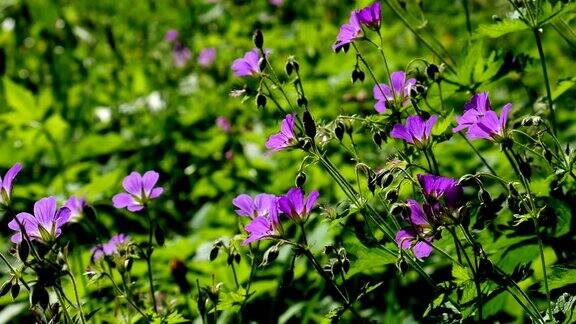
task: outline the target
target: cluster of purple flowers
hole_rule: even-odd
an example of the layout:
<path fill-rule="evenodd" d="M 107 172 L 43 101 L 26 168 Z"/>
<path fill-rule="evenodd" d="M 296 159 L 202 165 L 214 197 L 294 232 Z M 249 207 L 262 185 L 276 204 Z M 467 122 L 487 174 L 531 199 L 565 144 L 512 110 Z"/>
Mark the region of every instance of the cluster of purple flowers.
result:
<path fill-rule="evenodd" d="M 458 206 L 463 192 L 461 187 L 455 179 L 439 176 L 427 174 L 419 174 L 417 178 L 423 193 L 425 202 L 421 205 L 416 201 L 412 199 L 407 200 L 407 204 L 410 210 L 410 213 L 406 220 L 409 226 L 398 231 L 395 238 L 399 247 L 405 250 L 411 248 L 416 257 L 420 259 L 428 257 L 432 251 L 432 243 L 435 238 L 435 230 L 437 226 L 443 223 L 443 219 L 452 217 L 452 213 Z"/>
<path fill-rule="evenodd" d="M 375 85 L 373 89 L 373 95 L 376 101 L 374 108 L 378 113 L 383 114 L 390 105 L 399 107 L 403 107 L 407 105 L 409 101 L 410 91 L 416 84 L 416 79 L 412 78 L 406 80 L 406 75 L 404 71 L 396 71 L 390 74 L 390 85 L 382 83 Z"/>
<path fill-rule="evenodd" d="M 121 233 L 115 235 L 106 243 L 97 245 L 91 249 L 92 257 L 92 261 L 95 262 L 99 260 L 105 256 L 110 256 L 118 252 L 119 247 L 126 244 L 130 241 L 130 237 L 128 235 Z"/>
<path fill-rule="evenodd" d="M 507 103 L 502 109 L 500 118 L 492 108 L 486 91 L 473 96 L 469 102 L 464 105 L 464 114 L 457 118 L 458 126 L 453 129 L 453 133 L 467 130 L 466 136 L 470 139 L 485 139 L 500 142 L 506 137 L 506 125 L 509 111 L 512 107 L 512 103 Z"/>
<path fill-rule="evenodd" d="M 319 196 L 318 191 L 313 191 L 306 198 L 302 189 L 296 187 L 291 189 L 284 195 L 279 197 L 271 194 L 262 193 L 257 195 L 253 198 L 245 194 L 238 195 L 232 202 L 236 208 L 236 213 L 240 216 L 252 219 L 245 227 L 248 237 L 243 243 L 244 245 L 273 236 L 281 235 L 282 231 L 281 221 L 279 216 L 283 214 L 296 223 L 301 224 L 305 222 L 313 209 Z"/>
<path fill-rule="evenodd" d="M 341 26 L 335 42 L 332 47 L 334 51 L 339 52 L 342 48 L 346 51 L 350 44 L 356 40 L 362 37 L 363 33 L 362 27 L 364 26 L 370 29 L 377 30 L 380 28 L 381 20 L 381 6 L 379 2 L 376 2 L 371 5 L 359 10 L 355 10 L 351 13 L 349 21 Z"/>
<path fill-rule="evenodd" d="M 189 48 L 185 47 L 182 42 L 178 40 L 179 38 L 179 31 L 172 29 L 167 32 L 165 36 L 165 40 L 170 43 L 174 43 L 173 47 L 172 52 L 174 63 L 177 67 L 182 67 L 192 58 L 192 54 Z"/>

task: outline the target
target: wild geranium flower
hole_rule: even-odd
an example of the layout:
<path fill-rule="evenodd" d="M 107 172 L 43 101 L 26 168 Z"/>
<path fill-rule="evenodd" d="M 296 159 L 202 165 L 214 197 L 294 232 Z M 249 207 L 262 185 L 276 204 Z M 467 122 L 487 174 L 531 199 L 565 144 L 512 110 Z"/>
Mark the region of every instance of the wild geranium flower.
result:
<path fill-rule="evenodd" d="M 276 134 L 270 136 L 266 143 L 267 148 L 272 151 L 279 151 L 291 147 L 295 146 L 298 142 L 294 131 L 295 125 L 295 114 L 288 114 L 282 122 L 280 132 Z"/>
<path fill-rule="evenodd" d="M 174 29 L 171 29 L 166 32 L 165 39 L 168 42 L 173 42 L 177 40 L 179 35 L 178 31 Z"/>
<path fill-rule="evenodd" d="M 113 198 L 114 207 L 119 208 L 127 208 L 129 211 L 134 212 L 142 210 L 149 201 L 158 197 L 163 193 L 163 187 L 155 187 L 160 175 L 154 171 L 147 171 L 143 176 L 139 173 L 134 171 L 123 180 L 123 186 L 126 192 L 116 194 Z"/>
<path fill-rule="evenodd" d="M 241 244 L 246 245 L 250 243 L 279 233 L 280 227 L 278 216 L 277 197 L 273 195 L 263 193 L 255 196 L 254 199 L 250 196 L 245 194 L 238 195 L 233 201 L 233 205 L 237 208 L 236 213 L 240 216 L 245 217 L 249 217 L 252 221 L 244 227 L 248 234 L 248 238 Z"/>
<path fill-rule="evenodd" d="M 13 181 L 22 168 L 22 166 L 20 163 L 16 163 L 8 170 L 3 178 L 0 178 L 0 205 L 4 206 L 8 206 L 11 202 L 12 190 Z"/>
<path fill-rule="evenodd" d="M 496 141 L 496 142 L 500 141 L 506 137 L 505 133 L 506 129 L 507 117 L 512 104 L 508 102 L 502 109 L 501 115 L 499 118 L 495 112 L 491 110 L 486 112 L 484 116 L 478 119 L 478 121 L 473 125 L 469 127 L 466 136 L 470 139 L 478 139 L 478 138 Z"/>
<path fill-rule="evenodd" d="M 112 255 L 117 252 L 120 245 L 125 244 L 129 242 L 130 238 L 127 234 L 119 233 L 111 238 L 107 243 L 97 245 L 91 249 L 92 255 L 92 260 L 97 261 L 103 257 L 103 256 L 108 255 L 106 256 Z"/>
<path fill-rule="evenodd" d="M 357 11 L 352 11 L 351 15 L 348 23 L 342 25 L 336 40 L 332 47 L 334 51 L 339 52 L 344 46 L 348 46 L 362 35 L 362 30 Z"/>
<path fill-rule="evenodd" d="M 214 62 L 216 57 L 216 49 L 214 48 L 205 48 L 200 51 L 198 58 L 198 64 L 203 67 L 207 67 L 211 66 Z"/>
<path fill-rule="evenodd" d="M 73 195 L 67 201 L 64 206 L 71 210 L 70 218 L 70 222 L 75 222 L 79 220 L 82 216 L 87 203 L 86 199 L 84 197 L 80 198 L 77 197 Z"/>
<path fill-rule="evenodd" d="M 172 54 L 174 62 L 177 67 L 181 67 L 185 65 L 192 57 L 192 54 L 190 50 L 181 43 L 180 42 L 176 42 L 173 47 Z"/>
<path fill-rule="evenodd" d="M 57 208 L 56 198 L 52 196 L 39 199 L 34 205 L 34 215 L 24 212 L 17 214 L 15 218 L 8 223 L 8 227 L 16 232 L 11 238 L 12 243 L 21 243 L 23 236 L 21 230 L 20 223 L 24 228 L 27 236 L 32 240 L 46 243 L 52 241 L 61 235 L 63 225 L 69 222 L 70 215 L 71 211 L 67 207 Z"/>
<path fill-rule="evenodd" d="M 215 123 L 224 133 L 228 133 L 230 132 L 232 127 L 229 121 L 226 117 L 221 116 L 216 119 Z"/>
<path fill-rule="evenodd" d="M 234 60 L 232 65 L 232 69 L 235 76 L 240 76 L 240 77 L 257 75 L 261 73 L 260 66 L 260 54 L 259 49 L 255 48 L 245 54 L 244 57 Z M 268 57 L 270 52 L 269 50 L 265 49 L 264 52 L 266 57 Z"/>
<path fill-rule="evenodd" d="M 420 148 L 424 148 L 428 144 L 431 137 L 432 129 L 437 119 L 436 115 L 431 116 L 428 120 L 424 120 L 421 116 L 413 115 L 406 118 L 406 125 L 396 124 L 389 135 L 395 138 L 401 139 Z"/>
<path fill-rule="evenodd" d="M 491 111 L 492 109 L 487 92 L 483 92 L 474 95 L 469 102 L 464 105 L 464 114 L 457 118 L 458 127 L 453 128 L 453 132 L 458 132 L 462 130 L 467 129 L 474 124 L 481 118 L 485 115 L 487 111 Z"/>
<path fill-rule="evenodd" d="M 360 23 L 372 29 L 376 30 L 380 28 L 381 20 L 381 6 L 379 2 L 374 3 L 358 11 L 357 14 Z"/>
<path fill-rule="evenodd" d="M 271 194 L 262 193 L 257 195 L 253 198 L 246 194 L 242 194 L 233 199 L 232 203 L 237 208 L 236 212 L 239 216 L 248 217 L 252 219 L 262 216 L 272 218 L 277 218 L 277 209 L 276 205 L 277 197 Z"/>
<path fill-rule="evenodd" d="M 426 258 L 431 254 L 432 250 L 431 242 L 433 241 L 432 228 L 425 213 L 419 204 L 414 200 L 409 199 L 407 203 L 410 209 L 410 215 L 409 222 L 411 227 L 402 229 L 397 232 L 395 239 L 399 247 L 405 250 L 411 248 L 415 256 L 419 259 Z"/>
<path fill-rule="evenodd" d="M 428 202 L 435 203 L 440 201 L 443 199 L 448 207 L 455 208 L 461 204 L 460 201 L 463 191 L 462 187 L 458 184 L 458 180 L 451 178 L 428 174 L 417 174 L 418 181 Z"/>
<path fill-rule="evenodd" d="M 296 187 L 290 189 L 287 194 L 283 196 L 278 199 L 278 209 L 285 214 L 290 218 L 297 223 L 305 222 L 314 206 L 319 195 L 319 191 L 312 191 L 306 199 L 301 188 Z"/>
<path fill-rule="evenodd" d="M 402 71 L 396 71 L 390 74 L 391 86 L 387 84 L 382 83 L 374 86 L 373 91 L 373 95 L 376 100 L 375 109 L 380 114 L 384 113 L 389 105 L 397 104 L 403 107 L 409 102 L 410 91 L 417 81 L 413 78 L 406 80 L 406 74 Z"/>

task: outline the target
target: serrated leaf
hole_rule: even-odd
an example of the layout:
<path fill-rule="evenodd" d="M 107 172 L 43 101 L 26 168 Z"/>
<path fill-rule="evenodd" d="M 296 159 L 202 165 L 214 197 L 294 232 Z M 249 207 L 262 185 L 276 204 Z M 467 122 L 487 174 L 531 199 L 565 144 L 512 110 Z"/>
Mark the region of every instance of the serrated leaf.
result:
<path fill-rule="evenodd" d="M 548 285 L 550 290 L 558 289 L 567 286 L 576 284 L 576 269 L 567 268 L 561 267 L 553 267 L 551 273 L 548 274 Z M 543 285 L 540 287 L 540 291 L 544 293 L 545 289 Z"/>
<path fill-rule="evenodd" d="M 504 19 L 503 21 L 493 24 L 484 24 L 479 26 L 475 33 L 475 38 L 481 38 L 485 37 L 494 38 L 498 38 L 510 33 L 526 30 L 528 30 L 528 27 L 525 23 L 518 19 Z"/>
<path fill-rule="evenodd" d="M 437 136 L 443 134 L 452 124 L 453 119 L 454 121 L 454 113 L 453 109 L 440 121 L 435 123 L 434 128 L 433 126 L 432 134 Z"/>
<path fill-rule="evenodd" d="M 452 267 L 452 275 L 455 279 L 455 283 L 459 286 L 461 286 L 472 280 L 472 278 L 469 273 L 467 268 L 466 268 L 455 263 L 454 263 Z"/>
<path fill-rule="evenodd" d="M 347 275 L 352 276 L 358 273 L 369 273 L 380 270 L 384 266 L 388 264 L 395 264 L 397 257 L 378 247 L 367 247 L 361 243 L 358 239 L 354 237 L 344 242 L 344 246 L 348 254 L 351 263 L 351 267 Z"/>

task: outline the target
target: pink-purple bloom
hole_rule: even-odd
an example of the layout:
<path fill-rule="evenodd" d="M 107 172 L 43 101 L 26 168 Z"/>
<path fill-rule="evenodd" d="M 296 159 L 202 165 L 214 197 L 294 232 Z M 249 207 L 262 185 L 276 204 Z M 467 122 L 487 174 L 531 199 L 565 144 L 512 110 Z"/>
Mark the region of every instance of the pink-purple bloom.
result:
<path fill-rule="evenodd" d="M 179 35 L 178 31 L 174 29 L 171 29 L 167 31 L 165 35 L 165 40 L 168 42 L 173 42 L 177 40 Z"/>
<path fill-rule="evenodd" d="M 64 206 L 71 210 L 70 219 L 71 222 L 77 221 L 82 217 L 84 210 L 84 209 L 87 205 L 87 201 L 84 197 L 80 198 L 76 197 L 78 196 L 72 195 L 66 202 Z"/>
<path fill-rule="evenodd" d="M 174 45 L 172 52 L 174 63 L 177 67 L 181 67 L 185 65 L 192 57 L 192 54 L 189 48 L 185 47 L 182 43 L 178 42 L 177 41 Z"/>
<path fill-rule="evenodd" d="M 409 102 L 410 91 L 417 81 L 413 78 L 406 80 L 406 75 L 404 71 L 396 71 L 390 74 L 391 86 L 383 83 L 375 85 L 373 89 L 373 95 L 376 100 L 375 109 L 380 114 L 384 113 L 389 105 L 397 104 L 403 107 Z"/>
<path fill-rule="evenodd" d="M 226 117 L 221 116 L 216 119 L 215 123 L 224 133 L 228 133 L 230 132 L 232 127 L 229 121 Z"/>
<path fill-rule="evenodd" d="M 207 67 L 211 66 L 214 62 L 216 57 L 216 50 L 217 49 L 209 47 L 211 48 L 205 48 L 200 51 L 198 58 L 198 64 L 203 67 Z"/>
<path fill-rule="evenodd" d="M 357 11 L 352 11 L 351 15 L 348 23 L 342 25 L 339 32 L 337 36 L 336 42 L 334 43 L 332 47 L 334 51 L 338 52 L 345 46 L 349 46 L 349 44 L 359 38 L 362 34 L 362 30 L 360 22 L 358 16 Z"/>
<path fill-rule="evenodd" d="M 112 255 L 118 251 L 118 247 L 129 242 L 130 238 L 127 234 L 120 233 L 115 235 L 106 243 L 97 245 L 91 249 L 92 255 L 92 260 L 97 261 L 104 256 L 108 256 Z"/>
<path fill-rule="evenodd" d="M 412 115 L 406 118 L 406 125 L 396 124 L 391 131 L 390 136 L 395 138 L 404 140 L 408 143 L 416 146 L 420 148 L 424 148 L 428 144 L 431 137 L 432 129 L 437 119 L 436 115 L 432 116 L 427 120 L 418 115 Z"/>
<path fill-rule="evenodd" d="M 8 206 L 11 201 L 13 182 L 18 173 L 21 171 L 22 167 L 21 163 L 16 163 L 7 171 L 3 178 L 0 178 L 0 205 L 4 206 Z"/>
<path fill-rule="evenodd" d="M 457 118 L 458 126 L 453 129 L 453 132 L 458 132 L 467 129 L 466 137 L 470 139 L 476 139 L 480 138 L 489 140 L 500 141 L 506 136 L 505 131 L 508 113 L 512 106 L 511 102 L 503 106 L 500 118 L 492 108 L 486 91 L 473 96 L 469 102 L 464 105 L 464 114 Z"/>
<path fill-rule="evenodd" d="M 245 229 L 248 234 L 248 238 L 241 244 L 245 245 L 258 240 L 264 239 L 270 236 L 278 234 L 280 227 L 278 216 L 277 197 L 273 195 L 264 193 L 256 195 L 253 199 L 251 196 L 244 194 L 237 196 L 233 201 L 233 205 L 237 208 L 236 212 L 239 216 L 251 218 L 251 222 L 245 226 Z"/>
<path fill-rule="evenodd" d="M 22 225 L 27 236 L 32 240 L 43 242 L 49 242 L 60 236 L 62 231 L 61 229 L 65 224 L 69 222 L 71 210 L 66 207 L 57 208 L 56 198 L 52 196 L 39 199 L 34 205 L 34 215 L 26 212 L 22 212 L 16 215 L 15 219 L 8 223 L 8 227 L 16 232 L 11 238 L 12 243 L 20 243 L 23 237 L 20 225 Z"/>
<path fill-rule="evenodd" d="M 420 259 L 428 257 L 432 251 L 431 243 L 433 239 L 432 232 L 432 227 L 425 212 L 415 200 L 409 199 L 407 203 L 410 209 L 410 215 L 408 221 L 410 223 L 410 227 L 399 230 L 396 235 L 395 239 L 399 247 L 405 250 L 407 249 L 411 249 L 416 257 Z"/>
<path fill-rule="evenodd" d="M 295 114 L 288 114 L 282 122 L 280 132 L 269 137 L 266 143 L 267 148 L 272 151 L 279 151 L 293 146 L 297 144 L 297 140 L 296 135 L 294 131 L 295 125 Z"/>
<path fill-rule="evenodd" d="M 417 174 L 418 181 L 428 202 L 434 204 L 444 199 L 445 203 L 449 207 L 455 208 L 461 204 L 460 199 L 463 193 L 462 187 L 458 184 L 458 180 L 451 178 L 428 174 Z"/>
<path fill-rule="evenodd" d="M 259 49 L 255 48 L 246 53 L 242 58 L 239 58 L 233 61 L 232 68 L 235 76 L 240 76 L 240 77 L 257 75 L 261 73 L 260 66 L 260 54 Z M 265 56 L 268 57 L 270 50 L 264 50 Z"/>
<path fill-rule="evenodd" d="M 380 28 L 381 20 L 381 7 L 380 2 L 376 2 L 356 12 L 360 23 L 372 29 L 376 30 Z"/>
<path fill-rule="evenodd" d="M 278 208 L 282 213 L 286 214 L 289 218 L 298 223 L 305 222 L 307 219 L 311 211 L 314 207 L 319 196 L 319 191 L 313 191 L 309 194 L 307 198 L 304 195 L 304 193 L 301 188 L 295 187 L 289 190 L 286 195 L 283 196 L 278 199 Z"/>
<path fill-rule="evenodd" d="M 163 187 L 155 187 L 160 175 L 154 171 L 147 171 L 143 176 L 139 173 L 134 171 L 123 180 L 123 186 L 126 192 L 116 194 L 113 198 L 114 207 L 119 208 L 127 208 L 129 211 L 134 212 L 142 210 L 149 201 L 158 197 L 163 193 Z"/>

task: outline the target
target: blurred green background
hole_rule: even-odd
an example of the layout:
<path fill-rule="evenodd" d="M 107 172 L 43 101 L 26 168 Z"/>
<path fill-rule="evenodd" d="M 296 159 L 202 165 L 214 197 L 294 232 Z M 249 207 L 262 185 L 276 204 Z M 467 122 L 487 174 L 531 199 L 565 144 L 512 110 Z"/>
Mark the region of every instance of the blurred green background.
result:
<path fill-rule="evenodd" d="M 340 25 L 348 20 L 349 12 L 370 2 L 286 0 L 278 6 L 265 1 L 218 0 L 146 1 L 18 1 L 2 0 L 0 6 L 0 169 L 5 170 L 19 160 L 24 166 L 13 191 L 17 210 L 29 210 L 36 199 L 55 194 L 63 203 L 70 194 L 85 196 L 98 212 L 96 225 L 81 221 L 63 234 L 70 242 L 78 270 L 88 266 L 88 248 L 120 231 L 137 238 L 146 234 L 145 219 L 111 208 L 111 196 L 121 190 L 121 179 L 131 171 L 157 170 L 161 175 L 159 183 L 167 190 L 151 209 L 166 231 L 168 243 L 154 254 L 154 267 L 166 307 L 176 307 L 185 318 L 195 317 L 194 293 L 182 294 L 170 274 L 170 260 L 181 259 L 188 268 L 188 281 L 208 285 L 214 280 L 223 283 L 223 309 L 236 301 L 235 286 L 224 256 L 209 263 L 210 243 L 219 238 L 229 238 L 243 231 L 230 200 L 240 193 L 268 192 L 280 195 L 293 185 L 303 155 L 297 151 L 265 155 L 265 138 L 276 132 L 282 116 L 271 107 L 259 110 L 254 102 L 256 80 L 233 77 L 230 68 L 232 61 L 253 47 L 250 36 L 256 27 L 264 32 L 265 46 L 273 51 L 269 59 L 278 72 L 291 54 L 298 60 L 310 106 L 318 120 L 328 122 L 340 114 L 374 115 L 371 82 L 351 84 L 350 75 L 355 63 L 354 54 L 334 54 L 331 49 Z M 494 23 L 494 16 L 504 17 L 511 11 L 506 1 L 470 0 L 472 35 L 467 31 L 462 1 L 426 1 L 408 0 L 406 14 L 412 26 L 433 43 L 446 47 L 459 74 L 450 78 L 478 91 L 489 90 L 496 110 L 508 101 L 514 103 L 513 117 L 546 108 L 540 98 L 545 94 L 538 55 L 529 30 L 494 39 L 476 33 L 480 25 Z M 386 323 L 420 318 L 433 293 L 413 272 L 400 281 L 390 261 L 361 245 L 353 235 L 355 222 L 346 227 L 330 226 L 317 216 L 310 227 L 316 252 L 334 239 L 345 243 L 350 253 L 384 259 L 380 262 L 354 263 L 352 280 L 361 286 L 368 278 L 384 283 L 361 302 Z M 278 291 L 283 263 L 288 262 L 288 252 L 282 251 L 279 264 L 259 269 L 253 287 L 256 292 L 247 308 L 247 317 L 256 320 L 319 322 L 335 302 L 323 294 L 324 284 L 298 260 L 295 283 L 288 289 Z M 544 43 L 564 142 L 575 143 L 576 131 L 574 108 L 574 39 L 565 38 L 550 27 L 544 31 Z M 382 32 L 391 69 L 405 69 L 412 59 L 420 58 L 439 63 L 395 14 L 383 5 Z M 458 137 L 436 152 L 444 159 L 454 159 L 462 163 L 443 163 L 444 174 L 458 177 L 482 166 Z M 106 284 L 83 281 L 83 292 L 92 296 L 91 307 L 104 307 L 97 317 L 111 321 L 121 315 L 122 301 L 112 300 Z M 336 205 L 344 196 L 317 167 L 307 168 L 307 188 L 321 190 L 321 205 Z M 358 137 L 359 147 L 371 167 L 383 164 L 394 150 L 392 143 L 379 150 L 368 137 Z M 16 303 L 6 296 L 0 300 L 6 306 L 0 313 L 0 322 L 27 318 L 25 295 Z M 458 86 L 444 86 L 446 104 L 458 114 L 472 93 Z M 174 44 L 165 40 L 165 33 L 172 29 L 179 31 L 179 41 L 191 51 L 191 59 L 178 67 L 172 56 Z M 351 180 L 355 179 L 352 160 L 345 153 L 333 157 Z M 210 66 L 201 66 L 197 61 L 202 48 L 216 48 L 215 62 Z M 375 51 L 366 54 L 381 81 L 386 76 Z M 500 158 L 498 150 L 479 143 L 491 163 L 497 164 Z M 7 219 L 1 219 L 4 251 L 9 249 Z M 247 280 L 249 265 L 244 254 L 239 271 L 241 281 Z M 232 129 L 227 132 L 215 124 L 218 117 L 228 118 Z M 432 106 L 439 105 L 438 95 L 431 90 L 429 100 Z M 562 18 L 569 24 L 574 23 L 576 15 L 572 12 Z M 240 97 L 230 97 L 231 90 L 247 89 Z M 511 304 L 508 313 L 519 315 L 520 309 Z M 523 61 L 511 69 L 510 57 Z M 137 264 L 134 273 L 142 273 L 144 266 Z"/>

